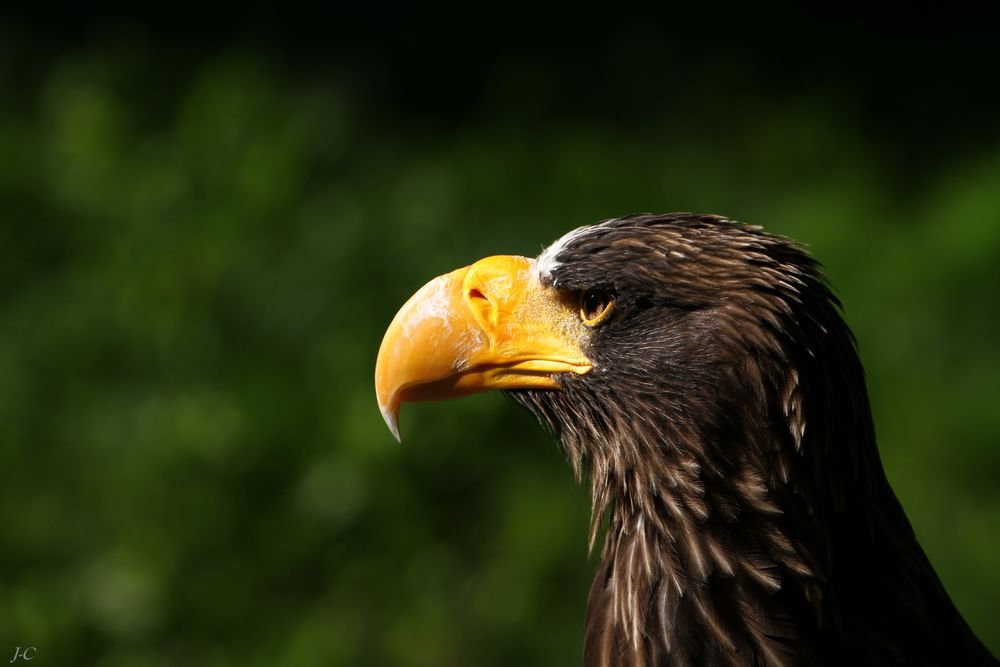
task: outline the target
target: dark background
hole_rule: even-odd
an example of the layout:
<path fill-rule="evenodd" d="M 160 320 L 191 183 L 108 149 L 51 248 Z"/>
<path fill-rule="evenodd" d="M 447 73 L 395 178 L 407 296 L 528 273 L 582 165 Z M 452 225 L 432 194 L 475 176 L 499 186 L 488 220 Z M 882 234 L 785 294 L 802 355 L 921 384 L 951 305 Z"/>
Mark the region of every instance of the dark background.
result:
<path fill-rule="evenodd" d="M 490 253 L 534 254 L 572 227 L 631 212 L 685 210 L 720 213 L 795 237 L 824 263 L 860 343 L 887 473 L 940 575 L 963 613 L 994 652 L 1000 651 L 1000 119 L 996 22 L 992 16 L 872 13 L 761 17 L 665 10 L 657 16 L 593 15 L 587 23 L 532 12 L 436 18 L 384 8 L 273 13 L 251 4 L 207 14 L 196 7 L 139 13 L 127 7 L 0 19 L 0 652 L 36 645 L 36 665 L 571 665 L 580 663 L 584 604 L 595 560 L 586 556 L 587 492 L 574 484 L 561 454 L 529 416 L 496 394 L 403 409 L 401 447 L 385 429 L 375 403 L 372 376 L 380 337 L 395 311 L 425 280 Z"/>

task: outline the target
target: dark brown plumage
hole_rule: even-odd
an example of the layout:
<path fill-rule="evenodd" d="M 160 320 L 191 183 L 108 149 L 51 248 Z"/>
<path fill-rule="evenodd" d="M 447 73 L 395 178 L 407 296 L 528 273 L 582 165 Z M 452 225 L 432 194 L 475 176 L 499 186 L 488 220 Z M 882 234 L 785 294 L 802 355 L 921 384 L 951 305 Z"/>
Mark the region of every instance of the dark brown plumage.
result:
<path fill-rule="evenodd" d="M 569 292 L 594 291 L 614 300 L 614 309 L 594 331 L 585 351 L 595 366 L 589 375 L 560 374 L 560 391 L 520 390 L 510 393 L 558 437 L 577 476 L 589 471 L 593 502 L 591 544 L 607 524 L 601 559 L 589 598 L 585 636 L 586 665 L 997 665 L 958 613 L 923 552 L 886 479 L 879 457 L 861 365 L 850 333 L 815 262 L 792 242 L 718 217 L 672 214 L 634 216 L 608 221 L 572 233 L 541 255 L 536 265 L 542 285 Z"/>

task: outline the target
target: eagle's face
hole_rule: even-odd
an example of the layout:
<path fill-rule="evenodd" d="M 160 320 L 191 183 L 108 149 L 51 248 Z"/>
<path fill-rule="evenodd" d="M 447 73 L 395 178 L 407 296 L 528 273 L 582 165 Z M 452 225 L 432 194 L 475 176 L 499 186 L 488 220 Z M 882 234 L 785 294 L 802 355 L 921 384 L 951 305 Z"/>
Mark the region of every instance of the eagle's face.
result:
<path fill-rule="evenodd" d="M 686 460 L 685 442 L 744 426 L 746 419 L 763 420 L 772 412 L 796 407 L 766 405 L 745 417 L 747 397 L 761 395 L 762 379 L 770 396 L 788 390 L 786 377 L 760 378 L 761 359 L 793 357 L 798 351 L 793 332 L 802 332 L 826 317 L 828 293 L 808 256 L 787 240 L 715 216 L 630 216 L 576 229 L 552 244 L 535 259 L 493 256 L 430 282 L 403 307 L 386 334 L 379 356 L 376 379 L 381 411 L 395 434 L 399 402 L 442 399 L 490 389 L 507 390 L 561 438 L 577 474 L 586 458 L 611 472 L 627 470 L 645 447 L 669 448 Z M 819 295 L 818 303 L 804 302 L 801 294 Z"/>
<path fill-rule="evenodd" d="M 613 220 L 572 231 L 545 250 L 535 261 L 534 270 L 541 285 L 562 295 L 565 302 L 578 304 L 580 321 L 587 325 L 583 351 L 593 364 L 593 371 L 585 375 L 559 377 L 562 388 L 576 395 L 573 401 L 600 404 L 606 413 L 612 405 L 627 415 L 654 398 L 663 410 L 711 383 L 717 366 L 716 313 L 732 299 L 701 279 L 717 258 L 710 242 L 717 229 L 646 223 L 642 218 Z M 591 392 L 596 400 L 585 400 L 582 394 Z M 730 268 L 746 268 L 740 261 Z"/>

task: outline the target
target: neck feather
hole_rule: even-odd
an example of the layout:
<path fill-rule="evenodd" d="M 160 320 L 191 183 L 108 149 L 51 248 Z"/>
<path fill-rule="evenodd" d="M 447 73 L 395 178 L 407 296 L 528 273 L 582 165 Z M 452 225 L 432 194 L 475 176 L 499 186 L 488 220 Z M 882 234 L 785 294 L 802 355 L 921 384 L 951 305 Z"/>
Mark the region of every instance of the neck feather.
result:
<path fill-rule="evenodd" d="M 597 534 L 602 517 L 607 517 L 606 537 L 588 606 L 586 649 L 590 664 L 661 664 L 669 656 L 671 662 L 699 664 L 721 656 L 758 656 L 764 664 L 784 664 L 791 659 L 790 649 L 801 641 L 795 619 L 817 616 L 820 588 L 809 554 L 787 529 L 782 508 L 775 503 L 764 475 L 748 461 L 737 461 L 726 471 L 697 455 L 711 450 L 709 446 L 657 442 L 633 433 L 628 442 L 609 443 L 606 458 L 592 448 L 591 467 L 593 494 L 592 541 Z M 644 447 L 656 447 L 658 457 L 642 451 Z"/>

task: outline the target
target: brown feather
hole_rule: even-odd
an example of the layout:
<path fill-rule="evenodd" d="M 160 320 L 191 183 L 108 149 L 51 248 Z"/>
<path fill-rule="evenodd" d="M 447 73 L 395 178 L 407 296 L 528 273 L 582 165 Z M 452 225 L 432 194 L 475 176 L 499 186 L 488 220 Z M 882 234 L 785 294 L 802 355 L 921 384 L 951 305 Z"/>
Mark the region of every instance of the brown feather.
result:
<path fill-rule="evenodd" d="M 886 479 L 878 455 L 863 374 L 852 337 L 815 262 L 793 242 L 713 215 L 633 215 L 576 231 L 548 253 L 540 274 L 544 283 L 557 290 L 603 289 L 617 300 L 613 314 L 595 330 L 587 351 L 596 366 L 590 375 L 560 378 L 561 392 L 518 391 L 511 394 L 560 438 L 575 474 L 589 469 L 592 493 L 591 546 L 606 516 L 607 530 L 588 604 L 585 637 L 586 665 L 686 665 L 997 664 L 958 613 L 931 567 Z"/>

